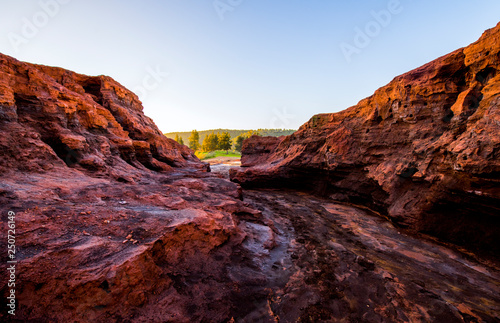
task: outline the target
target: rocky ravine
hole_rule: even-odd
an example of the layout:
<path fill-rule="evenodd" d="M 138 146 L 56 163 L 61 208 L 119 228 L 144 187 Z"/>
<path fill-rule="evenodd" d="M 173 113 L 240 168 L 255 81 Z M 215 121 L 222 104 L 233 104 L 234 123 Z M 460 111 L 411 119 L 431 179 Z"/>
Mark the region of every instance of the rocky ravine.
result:
<path fill-rule="evenodd" d="M 416 231 L 424 232 L 497 258 L 500 254 L 500 25 L 486 31 L 478 41 L 400 76 L 351 108 L 338 113 L 315 115 L 293 135 L 279 138 L 265 138 L 253 137 L 245 142 L 243 148 L 242 169 L 232 171 L 231 179 L 245 187 L 295 187 L 309 190 L 333 199 L 367 206 L 385 215 L 398 224 Z"/>
<path fill-rule="evenodd" d="M 407 235 L 370 211 L 293 191 L 242 191 L 239 185 L 213 173 L 186 148 L 162 136 L 152 121 L 144 115 L 138 97 L 107 76 L 89 77 L 61 69 L 20 62 L 0 54 L 0 212 L 2 219 L 0 242 L 2 269 L 7 262 L 7 214 L 15 211 L 16 267 L 15 288 L 16 316 L 8 315 L 5 299 L 11 293 L 6 274 L 0 281 L 0 293 L 4 301 L 0 313 L 1 322 L 399 322 L 403 321 L 466 322 L 495 322 L 500 320 L 500 275 L 494 264 L 483 265 L 443 246 Z"/>

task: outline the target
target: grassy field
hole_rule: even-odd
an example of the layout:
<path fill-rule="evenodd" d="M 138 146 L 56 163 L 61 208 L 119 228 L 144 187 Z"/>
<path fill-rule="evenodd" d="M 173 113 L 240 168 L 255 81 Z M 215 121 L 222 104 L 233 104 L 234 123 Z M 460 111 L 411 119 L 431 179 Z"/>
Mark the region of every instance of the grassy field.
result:
<path fill-rule="evenodd" d="M 236 151 L 227 151 L 229 152 L 219 150 L 218 151 L 208 152 L 196 152 L 196 156 L 201 160 L 204 160 L 219 157 L 241 157 L 240 153 Z"/>

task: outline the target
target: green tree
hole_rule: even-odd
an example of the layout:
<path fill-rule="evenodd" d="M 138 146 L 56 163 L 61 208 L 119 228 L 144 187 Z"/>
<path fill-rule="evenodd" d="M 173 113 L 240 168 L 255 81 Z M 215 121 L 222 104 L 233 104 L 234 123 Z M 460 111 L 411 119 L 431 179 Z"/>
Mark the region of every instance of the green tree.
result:
<path fill-rule="evenodd" d="M 228 150 L 230 150 L 232 146 L 231 137 L 229 133 L 227 132 L 222 132 L 224 133 L 218 134 L 218 145 L 220 150 L 225 150 L 227 155 Z"/>
<path fill-rule="evenodd" d="M 199 134 L 197 130 L 193 130 L 191 133 L 191 135 L 188 139 L 189 143 L 189 148 L 195 151 L 199 150 L 200 146 L 199 141 Z"/>
<path fill-rule="evenodd" d="M 202 150 L 205 152 L 209 152 L 217 150 L 219 145 L 218 142 L 218 134 L 213 133 L 209 134 L 204 138 L 202 146 Z"/>
<path fill-rule="evenodd" d="M 252 130 L 248 131 L 245 135 L 246 135 L 246 138 L 250 138 L 250 137 L 255 135 L 257 136 L 261 136 L 261 133 L 262 129 L 258 129 L 260 130 Z"/>
<path fill-rule="evenodd" d="M 247 132 L 240 135 L 236 137 L 234 141 L 235 143 L 235 150 L 238 150 L 236 151 L 241 152 L 243 143 L 244 140 L 249 138 L 252 136 L 257 135 L 255 136 L 260 136 L 260 132 L 258 131 L 251 130 Z"/>
<path fill-rule="evenodd" d="M 177 133 L 175 136 L 175 141 L 180 144 L 183 145 L 184 145 L 184 143 L 182 137 L 180 137 Z"/>
<path fill-rule="evenodd" d="M 238 150 L 236 151 L 241 152 L 242 148 L 243 141 L 246 139 L 244 135 L 240 135 L 235 138 L 235 150 Z"/>

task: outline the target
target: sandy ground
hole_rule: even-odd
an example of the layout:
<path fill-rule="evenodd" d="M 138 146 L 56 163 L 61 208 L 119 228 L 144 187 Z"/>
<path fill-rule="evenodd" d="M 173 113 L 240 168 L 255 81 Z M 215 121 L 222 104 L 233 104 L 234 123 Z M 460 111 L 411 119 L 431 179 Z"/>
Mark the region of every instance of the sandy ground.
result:
<path fill-rule="evenodd" d="M 210 164 L 211 172 L 220 174 L 224 176 L 225 178 L 229 179 L 229 169 L 237 167 L 240 167 L 241 163 L 240 158 L 236 157 L 218 157 L 216 158 L 208 159 L 204 160 L 204 162 L 208 162 Z"/>
<path fill-rule="evenodd" d="M 202 160 L 205 162 L 207 162 L 211 165 L 215 165 L 222 164 L 233 166 L 240 166 L 241 164 L 240 158 L 238 157 L 227 157 L 222 156 L 218 157 L 209 159 Z"/>

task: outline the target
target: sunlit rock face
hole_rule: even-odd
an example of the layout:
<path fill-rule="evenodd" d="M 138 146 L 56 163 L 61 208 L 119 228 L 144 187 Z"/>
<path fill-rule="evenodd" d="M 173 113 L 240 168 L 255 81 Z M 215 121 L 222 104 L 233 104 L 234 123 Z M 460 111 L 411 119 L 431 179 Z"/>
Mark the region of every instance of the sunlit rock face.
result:
<path fill-rule="evenodd" d="M 246 187 L 292 187 L 311 190 L 334 199 L 364 205 L 385 214 L 400 225 L 496 255 L 500 254 L 500 54 L 500 25 L 486 31 L 478 41 L 398 77 L 355 106 L 341 112 L 314 116 L 294 134 L 280 139 L 251 137 L 243 146 L 242 170 L 232 170 L 232 180 Z"/>
<path fill-rule="evenodd" d="M 90 77 L 59 68 L 31 64 L 17 61 L 13 58 L 0 54 L 0 118 L 2 135 L 0 145 L 3 155 L 0 165 L 2 171 L 16 170 L 39 172 L 65 165 L 84 171 L 91 171 L 95 175 L 111 175 L 117 177 L 120 169 L 130 177 L 138 170 L 171 171 L 177 168 L 207 169 L 206 165 L 200 162 L 189 149 L 163 136 L 151 119 L 143 115 L 143 107 L 137 96 L 109 77 L 104 76 Z"/>

